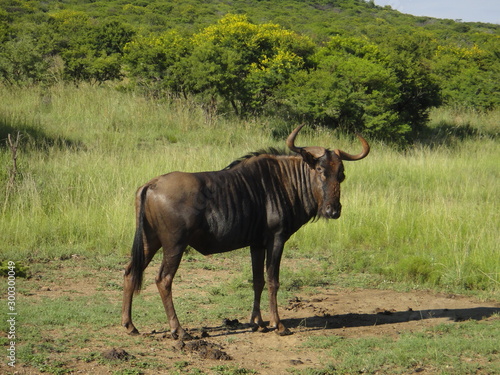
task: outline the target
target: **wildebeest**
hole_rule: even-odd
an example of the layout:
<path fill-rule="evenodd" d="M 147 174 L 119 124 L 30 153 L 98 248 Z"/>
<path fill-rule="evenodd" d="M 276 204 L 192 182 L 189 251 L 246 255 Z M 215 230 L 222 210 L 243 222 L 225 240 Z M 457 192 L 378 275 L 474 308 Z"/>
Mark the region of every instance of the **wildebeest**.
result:
<path fill-rule="evenodd" d="M 298 126 L 288 137 L 286 143 L 293 154 L 289 155 L 275 151 L 254 153 L 235 161 L 221 171 L 194 173 L 173 172 L 155 178 L 138 189 L 136 196 L 136 231 L 132 249 L 131 260 L 125 270 L 122 316 L 122 324 L 130 334 L 139 334 L 131 319 L 132 300 L 134 292 L 141 289 L 143 272 L 159 248 L 163 247 L 163 258 L 156 281 L 157 286 L 169 321 L 172 337 L 186 339 L 190 337 L 180 325 L 173 304 L 171 288 L 173 279 L 185 250 L 188 245 L 205 255 L 229 251 L 249 246 L 252 262 L 254 301 L 250 320 L 254 329 L 266 330 L 260 308 L 261 295 L 265 284 L 264 265 L 267 275 L 270 309 L 270 328 L 274 328 L 282 336 L 289 333 L 279 318 L 276 299 L 279 286 L 279 269 L 284 244 L 302 225 L 317 217 L 337 219 L 341 215 L 340 184 L 345 179 L 343 161 L 361 160 L 368 155 L 370 148 L 366 140 L 359 136 L 363 149 L 361 153 L 352 155 L 340 150 L 331 151 L 322 147 L 295 147 L 295 139 L 302 126 Z"/>

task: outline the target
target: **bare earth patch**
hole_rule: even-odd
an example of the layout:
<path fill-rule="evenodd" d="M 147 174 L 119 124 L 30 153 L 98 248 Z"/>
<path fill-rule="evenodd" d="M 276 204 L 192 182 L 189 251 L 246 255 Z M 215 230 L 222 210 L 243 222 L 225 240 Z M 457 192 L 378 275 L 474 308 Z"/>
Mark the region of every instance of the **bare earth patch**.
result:
<path fill-rule="evenodd" d="M 312 296 L 298 296 L 290 300 L 287 306 L 281 309 L 281 315 L 286 326 L 292 331 L 293 335 L 285 337 L 280 337 L 271 332 L 267 333 L 254 333 L 245 325 L 229 330 L 224 326 L 208 328 L 209 341 L 221 345 L 236 365 L 249 369 L 255 369 L 261 374 L 276 374 L 285 373 L 285 369 L 292 367 L 303 368 L 323 368 L 327 363 L 321 352 L 316 349 L 310 350 L 302 344 L 315 336 L 334 335 L 346 338 L 357 338 L 371 336 L 395 336 L 404 331 L 420 331 L 428 327 L 447 322 L 452 323 L 470 319 L 479 320 L 487 319 L 500 311 L 500 304 L 479 302 L 463 297 L 452 295 L 439 295 L 428 292 L 420 291 L 406 293 L 383 290 L 361 290 L 324 291 L 319 290 Z M 198 367 L 203 367 L 203 364 L 193 357 Z"/>
<path fill-rule="evenodd" d="M 172 340 L 165 329 L 166 324 L 157 331 L 147 327 L 137 327 L 144 330 L 141 337 L 129 337 L 119 323 L 119 316 L 106 328 L 97 332 L 91 332 L 91 336 L 84 346 L 73 346 L 55 357 L 62 362 L 69 373 L 90 374 L 103 374 L 124 373 L 132 369 L 144 374 L 169 373 L 194 373 L 199 370 L 206 374 L 218 373 L 213 369 L 218 365 L 252 370 L 259 374 L 284 374 L 294 370 L 323 369 L 328 363 L 326 352 L 303 344 L 316 337 L 333 335 L 342 338 L 385 337 L 396 337 L 402 332 L 417 332 L 441 323 L 455 324 L 467 320 L 487 321 L 498 318 L 500 303 L 493 301 L 483 302 L 462 296 L 438 294 L 424 291 L 401 292 L 373 289 L 336 289 L 316 288 L 313 293 L 299 292 L 285 304 L 280 304 L 280 314 L 285 324 L 293 334 L 282 338 L 272 332 L 252 332 L 245 317 L 228 316 L 223 321 L 203 327 L 195 327 L 185 324 L 194 340 L 182 342 Z M 74 268 L 72 263 L 71 269 L 57 269 L 58 276 L 47 282 L 32 280 L 26 285 L 33 285 L 33 292 L 26 292 L 22 299 L 37 301 L 43 298 L 55 298 L 70 295 L 91 295 L 103 285 L 102 270 L 95 271 L 95 277 L 82 276 L 68 281 L 69 274 Z M 114 271 L 109 271 L 105 284 L 115 286 L 101 291 L 119 304 L 122 292 L 117 286 L 121 281 L 121 273 Z M 0 373 L 15 374 L 37 374 L 42 372 L 38 368 L 18 362 L 14 370 L 1 360 Z M 196 269 L 196 277 L 207 281 L 215 279 L 226 271 Z M 138 367 L 134 362 L 147 363 L 153 361 L 155 366 Z M 46 332 L 49 337 L 57 338 L 57 332 Z M 264 319 L 267 315 L 267 306 L 263 305 Z M 156 289 L 153 285 L 149 285 L 145 292 Z M 148 271 L 150 276 L 156 272 L 156 267 Z M 140 304 L 136 302 L 135 309 L 141 311 Z M 87 331 L 90 327 L 82 327 L 82 332 Z M 188 284 L 186 290 L 193 292 Z"/>

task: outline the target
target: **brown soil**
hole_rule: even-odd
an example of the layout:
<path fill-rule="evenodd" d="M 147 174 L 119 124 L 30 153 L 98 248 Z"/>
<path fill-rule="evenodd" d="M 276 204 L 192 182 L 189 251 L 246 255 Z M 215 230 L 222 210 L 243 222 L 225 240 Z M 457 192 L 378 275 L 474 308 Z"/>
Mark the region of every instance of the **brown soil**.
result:
<path fill-rule="evenodd" d="M 441 295 L 423 291 L 407 292 L 407 293 L 384 290 L 360 290 L 324 291 L 319 290 L 312 296 L 298 296 L 291 299 L 286 307 L 280 309 L 283 321 L 293 334 L 291 336 L 281 337 L 271 332 L 265 333 L 252 332 L 247 324 L 239 324 L 229 329 L 224 323 L 216 327 L 209 327 L 206 331 L 208 335 L 204 340 L 220 345 L 231 358 L 234 365 L 256 370 L 261 374 L 276 374 L 287 373 L 284 369 L 297 368 L 323 368 L 326 363 L 322 352 L 315 349 L 309 349 L 302 344 L 316 336 L 335 335 L 345 338 L 357 338 L 371 336 L 385 337 L 390 336 L 396 337 L 403 331 L 420 331 L 440 323 L 453 323 L 471 319 L 476 320 L 487 319 L 500 311 L 500 304 L 479 302 L 469 298 L 453 295 Z M 194 361 L 193 366 L 203 368 L 207 363 L 200 360 L 190 352 L 186 354 Z M 200 331 L 189 332 L 195 336 Z"/>
<path fill-rule="evenodd" d="M 118 322 L 118 315 L 116 325 L 93 335 L 86 347 L 74 347 L 54 359 L 62 360 L 69 372 L 84 374 L 112 374 L 118 370 L 137 369 L 135 362 L 154 360 L 157 367 L 138 369 L 145 374 L 157 374 L 159 364 L 164 366 L 163 373 L 190 373 L 197 368 L 211 375 L 215 366 L 225 365 L 235 368 L 251 369 L 260 374 L 283 374 L 308 368 L 322 369 L 327 363 L 327 352 L 303 345 L 315 337 L 333 335 L 348 339 L 374 336 L 385 337 L 396 337 L 402 332 L 421 331 L 441 323 L 456 324 L 461 321 L 499 319 L 500 303 L 494 301 L 484 302 L 463 296 L 439 294 L 426 291 L 399 292 L 390 290 L 366 289 L 317 289 L 309 293 L 301 292 L 280 307 L 280 316 L 293 335 L 281 337 L 272 332 L 253 332 L 243 317 L 228 317 L 219 323 L 207 327 L 188 330 L 195 340 L 182 342 L 171 340 L 167 331 L 153 331 L 134 338 L 128 336 Z M 76 293 L 87 295 L 94 293 L 103 279 L 102 270 L 95 272 L 96 277 L 83 276 L 68 282 L 68 276 L 78 262 L 56 269 L 58 276 L 45 284 L 33 280 L 26 285 L 38 285 L 32 293 L 25 293 L 25 298 L 35 299 L 68 295 Z M 33 374 L 41 373 L 39 369 L 19 363 L 13 372 L 4 359 L 0 364 L 0 373 Z M 196 269 L 196 277 L 207 281 L 222 278 L 227 271 L 219 271 Z M 115 299 L 121 299 L 121 290 L 117 288 L 104 291 Z M 112 277 L 106 281 L 121 284 L 120 272 L 111 271 Z M 267 315 L 267 306 L 263 306 L 264 320 Z M 89 358 L 90 353 L 97 353 L 101 355 Z M 109 345 L 110 337 L 115 340 L 113 345 Z M 155 266 L 148 274 L 156 272 Z M 150 284 L 145 292 L 154 287 Z M 57 337 L 57 332 L 49 334 Z M 134 305 L 138 312 L 140 306 Z M 148 327 L 137 327 L 144 330 Z"/>
<path fill-rule="evenodd" d="M 102 357 L 109 360 L 127 360 L 131 358 L 132 357 L 129 353 L 122 349 L 111 348 L 113 349 L 105 351 L 102 353 Z"/>

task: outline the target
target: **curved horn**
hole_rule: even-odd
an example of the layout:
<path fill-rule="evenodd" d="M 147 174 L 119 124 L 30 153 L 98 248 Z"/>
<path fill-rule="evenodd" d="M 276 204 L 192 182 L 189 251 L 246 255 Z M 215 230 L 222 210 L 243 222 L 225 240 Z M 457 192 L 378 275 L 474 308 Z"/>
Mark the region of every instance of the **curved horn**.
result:
<path fill-rule="evenodd" d="M 370 147 L 368 143 L 360 134 L 356 134 L 360 141 L 361 141 L 363 148 L 362 152 L 356 155 L 352 155 L 338 149 L 334 151 L 342 160 L 347 161 L 353 161 L 360 160 L 364 158 L 368 155 L 370 151 Z"/>
<path fill-rule="evenodd" d="M 298 133 L 305 124 L 302 124 L 293 130 L 288 137 L 286 143 L 290 150 L 294 152 L 299 153 L 306 162 L 311 165 L 314 165 L 315 161 L 321 157 L 326 154 L 326 148 L 313 146 L 314 147 L 299 147 L 295 146 L 294 142 L 296 137 Z"/>
<path fill-rule="evenodd" d="M 294 142 L 296 137 L 298 133 L 305 124 L 302 124 L 297 127 L 291 132 L 286 141 L 286 144 L 288 148 L 292 151 L 297 153 L 301 153 L 302 148 L 298 147 L 295 146 Z"/>

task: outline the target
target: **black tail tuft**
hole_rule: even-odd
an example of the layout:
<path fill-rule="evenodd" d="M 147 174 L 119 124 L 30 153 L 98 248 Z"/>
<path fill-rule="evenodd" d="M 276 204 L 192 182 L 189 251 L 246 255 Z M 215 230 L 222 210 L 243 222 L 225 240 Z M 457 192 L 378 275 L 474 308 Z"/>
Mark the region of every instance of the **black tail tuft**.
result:
<path fill-rule="evenodd" d="M 131 252 L 131 262 L 130 271 L 132 278 L 132 282 L 134 289 L 134 291 L 138 293 L 142 289 L 143 275 L 145 267 L 144 240 L 143 236 L 144 230 L 144 222 L 145 200 L 148 187 L 146 185 L 141 192 L 140 200 L 140 204 L 138 216 L 137 225 Z"/>

